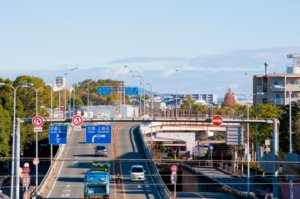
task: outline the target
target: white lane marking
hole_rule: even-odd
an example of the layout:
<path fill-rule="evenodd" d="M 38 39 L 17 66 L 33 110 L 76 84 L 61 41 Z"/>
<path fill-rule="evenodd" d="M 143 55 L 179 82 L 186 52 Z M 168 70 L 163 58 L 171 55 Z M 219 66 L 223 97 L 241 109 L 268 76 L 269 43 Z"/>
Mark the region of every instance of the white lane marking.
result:
<path fill-rule="evenodd" d="M 55 182 L 54 182 L 52 187 L 51 188 L 51 189 L 46 198 L 50 198 L 49 197 L 51 194 L 57 182 L 57 180 L 60 175 L 62 169 L 65 162 L 65 160 L 63 160 L 63 161 L 60 168 L 57 176 Z M 68 144 L 66 150 L 65 148 L 66 152 L 69 152 L 68 151 L 70 144 Z M 73 133 L 72 136 L 73 138 Z M 69 153 L 65 153 L 67 154 Z"/>

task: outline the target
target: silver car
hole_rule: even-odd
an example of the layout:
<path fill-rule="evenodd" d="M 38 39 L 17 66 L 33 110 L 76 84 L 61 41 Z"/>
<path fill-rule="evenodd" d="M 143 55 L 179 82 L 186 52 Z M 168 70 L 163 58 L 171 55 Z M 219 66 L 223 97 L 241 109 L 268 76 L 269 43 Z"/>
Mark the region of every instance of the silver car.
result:
<path fill-rule="evenodd" d="M 105 146 L 101 145 L 97 145 L 95 148 L 95 155 L 98 156 L 103 156 L 107 157 L 107 148 Z"/>

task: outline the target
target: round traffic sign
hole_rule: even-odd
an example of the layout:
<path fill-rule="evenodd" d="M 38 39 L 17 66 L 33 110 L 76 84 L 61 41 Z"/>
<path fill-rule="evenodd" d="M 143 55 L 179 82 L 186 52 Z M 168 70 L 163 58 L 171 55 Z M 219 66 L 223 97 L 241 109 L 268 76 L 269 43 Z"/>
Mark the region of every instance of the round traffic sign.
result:
<path fill-rule="evenodd" d="M 44 122 L 44 121 L 43 117 L 39 116 L 36 116 L 32 118 L 32 123 L 35 127 L 39 127 L 43 126 Z"/>
<path fill-rule="evenodd" d="M 72 117 L 72 124 L 75 126 L 80 126 L 83 122 L 83 118 L 80 116 L 78 115 L 76 115 Z"/>
<path fill-rule="evenodd" d="M 178 170 L 178 166 L 175 164 L 173 164 L 170 166 L 170 170 L 173 172 L 177 172 Z"/>
<path fill-rule="evenodd" d="M 221 126 L 223 122 L 223 121 L 222 117 L 218 115 L 214 115 L 212 118 L 212 123 L 216 126 Z"/>
<path fill-rule="evenodd" d="M 25 167 L 25 165 L 22 169 L 22 173 L 25 174 L 29 174 L 31 172 L 30 167 Z"/>
<path fill-rule="evenodd" d="M 283 167 L 286 173 L 290 174 L 295 173 L 296 173 L 298 168 L 299 168 L 300 156 L 298 154 L 294 153 L 288 153 L 285 157 L 285 159 L 284 157 L 285 163 L 284 162 Z"/>
<path fill-rule="evenodd" d="M 34 158 L 33 163 L 34 165 L 38 165 L 39 163 L 39 159 L 38 158 Z"/>
<path fill-rule="evenodd" d="M 279 161 L 279 157 L 275 154 L 272 152 L 273 153 L 268 153 L 262 156 L 260 160 L 259 159 L 259 164 L 263 169 L 265 172 L 266 173 L 273 173 L 279 169 L 280 165 Z"/>

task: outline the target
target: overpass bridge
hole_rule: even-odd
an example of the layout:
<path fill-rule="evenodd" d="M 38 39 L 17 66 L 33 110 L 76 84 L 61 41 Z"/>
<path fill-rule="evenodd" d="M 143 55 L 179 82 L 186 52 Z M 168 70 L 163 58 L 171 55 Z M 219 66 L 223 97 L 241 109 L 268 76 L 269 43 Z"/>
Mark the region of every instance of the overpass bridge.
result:
<path fill-rule="evenodd" d="M 114 182 L 111 188 L 114 198 L 126 198 L 126 195 L 138 195 L 142 198 L 153 198 L 162 197 L 166 198 L 170 196 L 170 194 L 163 185 L 158 188 L 155 186 L 159 181 L 159 177 L 151 177 L 155 171 L 153 164 L 149 164 L 144 160 L 149 158 L 149 153 L 147 158 L 147 153 L 142 152 L 143 144 L 137 139 L 137 134 L 132 131 L 131 130 L 132 125 L 137 123 L 148 124 L 152 122 L 157 122 L 168 123 L 178 127 L 182 123 L 191 124 L 204 123 L 211 124 L 211 119 L 197 119 L 193 120 L 187 119 L 157 119 L 116 119 L 112 118 L 108 120 L 87 119 L 84 123 L 109 122 L 115 124 L 116 128 L 121 131 L 114 130 L 113 136 L 114 144 L 110 145 L 109 157 L 113 162 L 113 175 L 116 176 L 117 174 L 121 175 L 121 186 Z M 49 193 L 50 194 L 45 197 L 50 198 L 73 197 L 71 198 L 81 197 L 80 193 L 83 186 L 82 181 L 83 173 L 89 168 L 93 159 L 93 147 L 84 144 L 84 132 L 74 132 L 70 134 L 69 143 L 65 146 L 63 159 L 59 159 L 58 173 L 57 177 L 53 183 L 54 187 L 50 188 L 48 185 Z M 133 184 L 128 181 L 129 167 L 128 167 L 133 161 L 125 163 L 126 160 L 131 160 L 132 158 L 136 160 L 137 163 L 144 165 L 149 174 L 147 177 L 146 183 L 142 185 Z M 255 122 L 272 124 L 272 120 L 225 120 L 222 122 L 229 124 L 250 123 Z M 60 123 L 70 123 L 72 119 L 51 119 L 45 119 L 45 122 Z M 31 119 L 17 119 L 17 135 L 19 138 L 20 132 L 20 123 L 31 123 Z M 118 126 L 117 123 L 121 123 L 125 125 Z M 192 127 L 190 125 L 190 129 L 196 128 L 196 126 Z M 203 124 L 201 128 L 205 128 Z M 224 127 L 220 127 L 220 129 L 224 129 Z M 154 176 L 159 174 L 154 173 Z M 19 160 L 18 156 L 16 159 Z"/>

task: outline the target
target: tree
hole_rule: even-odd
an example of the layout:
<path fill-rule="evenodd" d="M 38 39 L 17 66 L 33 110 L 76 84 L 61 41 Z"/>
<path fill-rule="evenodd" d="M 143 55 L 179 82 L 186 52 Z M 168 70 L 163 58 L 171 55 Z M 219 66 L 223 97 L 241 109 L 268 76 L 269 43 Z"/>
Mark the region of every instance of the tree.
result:
<path fill-rule="evenodd" d="M 268 119 L 281 118 L 283 113 L 280 109 L 278 109 L 272 105 L 270 104 L 260 104 L 257 108 L 257 110 L 255 107 L 251 107 L 250 112 L 250 118 L 256 118 L 256 113 L 258 119 Z M 259 131 L 258 137 L 258 141 L 260 145 L 264 145 L 264 143 L 266 139 L 270 139 L 272 138 L 273 126 L 269 124 L 259 124 L 258 127 L 258 133 Z M 253 132 L 254 128 L 254 125 L 251 125 L 252 129 L 252 139 L 254 136 Z"/>
<path fill-rule="evenodd" d="M 0 158 L 0 161 L 4 161 L 8 159 L 5 159 L 8 158 L 10 154 L 10 141 L 12 129 L 12 123 L 10 115 L 8 112 L 9 111 L 4 110 L 2 106 L 0 105 L 0 144 L 0 157 L 4 157 L 4 158 Z"/>

